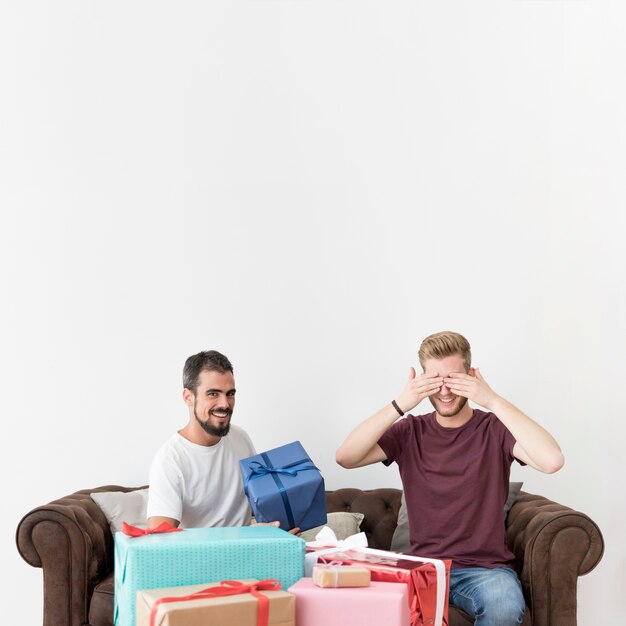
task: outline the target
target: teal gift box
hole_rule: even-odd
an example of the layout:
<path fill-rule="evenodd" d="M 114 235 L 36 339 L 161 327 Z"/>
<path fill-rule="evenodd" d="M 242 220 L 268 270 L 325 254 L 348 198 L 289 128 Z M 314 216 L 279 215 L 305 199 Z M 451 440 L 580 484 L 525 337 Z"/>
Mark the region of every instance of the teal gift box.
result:
<path fill-rule="evenodd" d="M 114 625 L 119 626 L 135 626 L 136 596 L 138 590 L 208 583 L 230 580 L 255 578 L 261 580 L 275 578 L 281 582 L 284 590 L 304 576 L 304 560 L 305 544 L 303 540 L 276 527 L 252 526 L 244 527 L 186 529 L 182 532 L 149 535 L 138 537 L 129 537 L 119 531 L 115 535 L 114 575 L 115 585 Z"/>

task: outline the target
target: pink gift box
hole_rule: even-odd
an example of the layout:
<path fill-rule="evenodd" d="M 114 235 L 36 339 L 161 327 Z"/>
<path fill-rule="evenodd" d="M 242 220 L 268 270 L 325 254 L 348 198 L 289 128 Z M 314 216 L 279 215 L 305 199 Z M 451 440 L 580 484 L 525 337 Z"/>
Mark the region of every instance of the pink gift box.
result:
<path fill-rule="evenodd" d="M 409 616 L 408 589 L 406 583 L 380 582 L 372 582 L 369 587 L 351 588 L 323 588 L 316 586 L 311 578 L 302 578 L 287 590 L 296 596 L 296 626 L 409 626 L 410 620 Z"/>
<path fill-rule="evenodd" d="M 321 560 L 332 559 L 333 561 L 367 567 L 371 572 L 371 580 L 378 582 L 403 582 L 407 583 L 411 622 L 411 626 L 448 626 L 448 595 L 451 560 L 440 560 L 440 574 L 443 581 L 438 581 L 435 560 L 385 551 L 366 548 L 362 548 L 358 550 L 338 551 L 319 550 L 311 552 L 304 558 L 314 560 L 318 554 L 322 554 Z"/>

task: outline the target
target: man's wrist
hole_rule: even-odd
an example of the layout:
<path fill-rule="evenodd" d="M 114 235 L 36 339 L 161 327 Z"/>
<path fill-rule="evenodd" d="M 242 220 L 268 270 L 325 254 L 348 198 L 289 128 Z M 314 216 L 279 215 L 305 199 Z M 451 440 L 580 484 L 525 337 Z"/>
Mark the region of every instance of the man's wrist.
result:
<path fill-rule="evenodd" d="M 399 417 L 403 417 L 405 413 L 405 412 L 398 404 L 394 398 L 391 402 L 392 405 L 399 415 Z"/>
<path fill-rule="evenodd" d="M 489 402 L 489 406 L 485 406 L 488 410 L 498 416 L 499 413 L 501 413 L 503 408 L 507 409 L 505 408 L 511 404 L 503 398 L 496 395 L 493 400 Z"/>

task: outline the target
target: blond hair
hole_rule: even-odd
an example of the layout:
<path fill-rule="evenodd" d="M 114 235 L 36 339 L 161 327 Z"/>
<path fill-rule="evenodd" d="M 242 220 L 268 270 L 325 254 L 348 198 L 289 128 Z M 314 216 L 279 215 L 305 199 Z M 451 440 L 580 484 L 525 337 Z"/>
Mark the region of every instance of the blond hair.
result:
<path fill-rule="evenodd" d="M 430 335 L 423 340 L 418 353 L 420 363 L 423 369 L 425 361 L 429 359 L 441 359 L 452 355 L 459 354 L 463 359 L 466 371 L 469 371 L 471 364 L 471 349 L 468 340 L 460 334 L 450 331 L 445 331 Z"/>

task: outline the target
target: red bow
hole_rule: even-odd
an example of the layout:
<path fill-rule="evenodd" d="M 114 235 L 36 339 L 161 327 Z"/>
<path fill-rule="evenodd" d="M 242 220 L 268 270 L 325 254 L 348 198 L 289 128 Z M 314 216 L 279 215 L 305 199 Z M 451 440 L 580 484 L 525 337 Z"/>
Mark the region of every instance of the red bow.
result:
<path fill-rule="evenodd" d="M 155 534 L 184 531 L 183 529 L 174 527 L 165 521 L 153 529 L 143 529 L 130 525 L 123 521 L 122 528 L 122 532 L 131 537 L 136 537 Z"/>
<path fill-rule="evenodd" d="M 257 626 L 268 626 L 269 618 L 269 598 L 263 594 L 259 594 L 257 590 L 280 590 L 281 584 L 278 580 L 272 579 L 268 579 L 259 582 L 247 584 L 239 581 L 232 581 L 228 580 L 220 582 L 219 586 L 206 588 L 185 596 L 159 598 L 153 604 L 150 615 L 150 626 L 155 626 L 156 613 L 159 606 L 164 603 L 177 602 L 200 599 L 211 598 L 250 593 L 258 599 Z"/>

